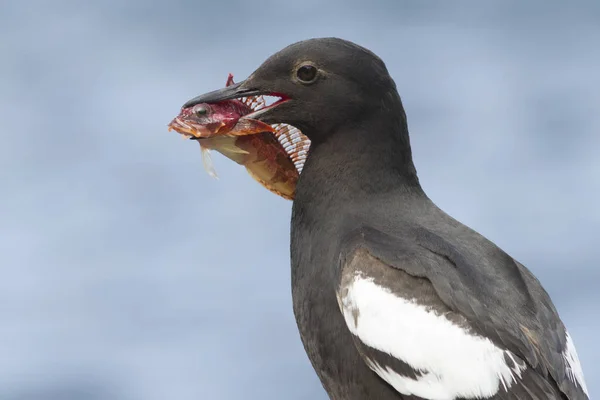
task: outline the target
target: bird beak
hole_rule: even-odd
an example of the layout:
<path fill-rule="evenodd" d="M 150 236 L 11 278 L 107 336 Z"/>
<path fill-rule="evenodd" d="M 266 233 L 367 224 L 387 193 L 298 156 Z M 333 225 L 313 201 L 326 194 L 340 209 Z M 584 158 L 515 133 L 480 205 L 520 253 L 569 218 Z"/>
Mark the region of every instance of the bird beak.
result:
<path fill-rule="evenodd" d="M 231 85 L 224 88 L 220 89 L 200 95 L 186 102 L 183 106 L 183 108 L 191 107 L 192 106 L 203 103 L 215 103 L 226 100 L 237 99 L 250 96 L 256 96 L 264 93 L 257 89 L 249 89 L 244 87 L 245 81 L 243 81 L 236 84 Z"/>

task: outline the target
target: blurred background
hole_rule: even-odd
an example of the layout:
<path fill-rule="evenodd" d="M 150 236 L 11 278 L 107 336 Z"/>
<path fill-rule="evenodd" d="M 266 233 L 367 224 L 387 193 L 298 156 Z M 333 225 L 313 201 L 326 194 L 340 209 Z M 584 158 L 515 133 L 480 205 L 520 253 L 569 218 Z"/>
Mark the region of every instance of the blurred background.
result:
<path fill-rule="evenodd" d="M 327 399 L 301 346 L 291 308 L 289 260 L 289 224 L 291 204 L 260 187 L 241 167 L 215 154 L 214 161 L 221 180 L 213 180 L 203 171 L 199 147 L 165 128 L 188 98 L 223 86 L 230 71 L 241 81 L 267 57 L 292 42 L 312 37 L 335 36 L 355 41 L 381 55 L 398 86 L 409 118 L 415 161 L 426 192 L 447 212 L 487 236 L 533 271 L 549 291 L 576 343 L 591 394 L 600 392 L 599 310 L 600 244 L 600 3 L 591 0 L 568 4 L 549 1 L 430 2 L 404 1 L 153 1 L 0 1 L 0 400 Z"/>

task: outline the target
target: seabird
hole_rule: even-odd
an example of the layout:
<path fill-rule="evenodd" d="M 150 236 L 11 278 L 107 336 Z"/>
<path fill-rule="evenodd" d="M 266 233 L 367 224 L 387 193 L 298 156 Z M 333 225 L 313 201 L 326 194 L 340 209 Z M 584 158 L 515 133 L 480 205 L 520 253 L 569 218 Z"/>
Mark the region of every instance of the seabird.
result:
<path fill-rule="evenodd" d="M 465 399 L 589 399 L 582 370 L 573 342 L 549 296 L 535 276 L 525 267 L 486 238 L 451 217 L 435 205 L 422 190 L 413 162 L 405 112 L 394 82 L 381 58 L 357 44 L 336 38 L 322 38 L 296 42 L 270 57 L 243 82 L 193 98 L 185 106 L 256 95 L 279 96 L 279 102 L 246 116 L 271 124 L 284 123 L 298 127 L 312 142 L 306 162 L 297 185 L 291 220 L 291 258 L 293 307 L 302 341 L 312 364 L 331 400 Z"/>

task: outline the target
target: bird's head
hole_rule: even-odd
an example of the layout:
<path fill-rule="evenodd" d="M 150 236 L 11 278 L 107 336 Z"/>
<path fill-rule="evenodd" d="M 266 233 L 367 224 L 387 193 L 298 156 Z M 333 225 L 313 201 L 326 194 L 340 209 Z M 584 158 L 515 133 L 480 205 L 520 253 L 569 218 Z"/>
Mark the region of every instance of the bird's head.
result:
<path fill-rule="evenodd" d="M 218 90 L 201 95 L 187 102 L 183 107 L 188 107 L 203 103 L 212 103 L 249 96 L 265 95 L 278 97 L 279 100 L 269 106 L 246 115 L 242 118 L 256 119 L 269 124 L 284 123 L 295 126 L 313 141 L 320 140 L 334 130 L 359 119 L 363 119 L 385 105 L 386 100 L 397 95 L 394 83 L 381 59 L 368 50 L 353 43 L 338 38 L 322 38 L 303 41 L 290 45 L 269 58 L 244 81 Z"/>

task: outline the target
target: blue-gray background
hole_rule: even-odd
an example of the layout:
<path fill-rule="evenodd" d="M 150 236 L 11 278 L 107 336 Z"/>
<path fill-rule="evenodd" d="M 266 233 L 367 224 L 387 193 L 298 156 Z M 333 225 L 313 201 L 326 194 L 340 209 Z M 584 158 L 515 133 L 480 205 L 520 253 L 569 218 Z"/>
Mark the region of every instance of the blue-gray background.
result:
<path fill-rule="evenodd" d="M 198 146 L 166 131 L 166 125 L 188 98 L 222 86 L 229 71 L 242 80 L 271 53 L 299 39 L 335 35 L 355 41 L 380 54 L 398 84 L 409 118 L 415 158 L 424 188 L 444 210 L 483 233 L 533 270 L 551 294 L 578 347 L 591 393 L 600 393 L 598 294 L 600 242 L 600 3 L 591 1 L 559 6 L 550 1 L 469 3 L 333 1 L 101 1 L 0 1 L 0 400 L 326 399 L 302 349 L 292 315 L 289 284 L 289 221 L 291 204 L 262 189 L 237 165 L 215 155 L 220 181 L 212 180 L 202 169 Z"/>

